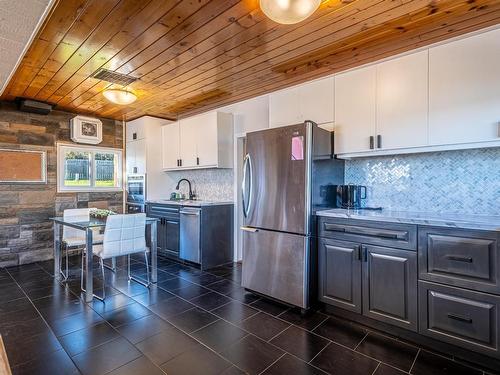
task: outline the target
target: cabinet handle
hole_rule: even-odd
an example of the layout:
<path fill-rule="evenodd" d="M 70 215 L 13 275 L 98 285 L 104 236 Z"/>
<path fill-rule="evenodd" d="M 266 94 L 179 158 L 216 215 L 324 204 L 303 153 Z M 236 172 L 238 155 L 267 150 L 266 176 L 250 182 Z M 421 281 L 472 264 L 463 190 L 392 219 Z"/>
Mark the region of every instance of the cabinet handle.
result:
<path fill-rule="evenodd" d="M 137 173 L 137 167 L 134 167 L 133 169 L 133 173 Z"/>
<path fill-rule="evenodd" d="M 179 166 L 182 166 L 182 159 L 179 159 Z"/>
<path fill-rule="evenodd" d="M 375 137 L 371 136 L 370 135 L 369 140 L 370 149 L 374 149 L 374 138 Z"/>
<path fill-rule="evenodd" d="M 362 247 L 363 246 L 359 245 L 357 247 L 357 258 L 360 262 L 362 259 Z"/>
<path fill-rule="evenodd" d="M 367 253 L 368 251 L 366 246 L 361 246 L 361 247 L 363 254 L 363 262 L 367 262 Z"/>
<path fill-rule="evenodd" d="M 473 262 L 473 258 L 471 257 L 459 256 L 451 255 L 447 255 L 446 258 L 450 260 L 464 262 L 471 263 Z"/>
<path fill-rule="evenodd" d="M 199 165 L 199 157 L 196 158 L 197 165 Z"/>
<path fill-rule="evenodd" d="M 132 135 L 133 140 L 136 140 L 137 138 L 137 133 L 134 132 Z"/>
<path fill-rule="evenodd" d="M 451 313 L 448 313 L 447 316 L 451 319 L 452 319 L 468 323 L 472 323 L 472 319 L 468 317 L 466 317 L 459 315 Z"/>
<path fill-rule="evenodd" d="M 377 148 L 382 148 L 382 137 L 381 135 L 377 135 Z"/>
<path fill-rule="evenodd" d="M 345 226 L 338 224 L 324 223 L 324 231 L 330 231 L 339 232 L 348 234 L 370 236 L 391 239 L 407 241 L 408 239 L 408 231 L 396 231 L 365 227 Z"/>

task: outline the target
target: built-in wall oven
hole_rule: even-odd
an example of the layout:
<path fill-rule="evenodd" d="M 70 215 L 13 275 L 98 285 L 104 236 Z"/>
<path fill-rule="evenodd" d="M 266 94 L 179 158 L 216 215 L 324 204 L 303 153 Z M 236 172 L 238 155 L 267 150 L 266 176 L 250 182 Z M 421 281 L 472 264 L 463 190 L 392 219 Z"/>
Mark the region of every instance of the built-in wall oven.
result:
<path fill-rule="evenodd" d="M 145 206 L 144 204 L 128 203 L 127 201 L 126 206 L 126 213 L 132 214 L 137 213 L 141 213 L 145 212 Z"/>
<path fill-rule="evenodd" d="M 126 205 L 127 213 L 134 213 L 145 212 L 146 192 L 146 176 L 143 174 L 131 174 L 127 176 L 127 182 L 126 186 L 127 194 L 127 203 Z"/>

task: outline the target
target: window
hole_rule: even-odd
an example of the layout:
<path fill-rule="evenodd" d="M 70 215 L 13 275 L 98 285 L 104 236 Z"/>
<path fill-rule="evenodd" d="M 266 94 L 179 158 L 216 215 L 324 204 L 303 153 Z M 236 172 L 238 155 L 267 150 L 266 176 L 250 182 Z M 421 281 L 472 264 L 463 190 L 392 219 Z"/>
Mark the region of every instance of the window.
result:
<path fill-rule="evenodd" d="M 122 151 L 117 149 L 83 146 L 77 146 L 62 144 L 57 144 L 58 168 L 58 191 L 62 192 L 67 191 L 117 191 L 122 190 Z"/>

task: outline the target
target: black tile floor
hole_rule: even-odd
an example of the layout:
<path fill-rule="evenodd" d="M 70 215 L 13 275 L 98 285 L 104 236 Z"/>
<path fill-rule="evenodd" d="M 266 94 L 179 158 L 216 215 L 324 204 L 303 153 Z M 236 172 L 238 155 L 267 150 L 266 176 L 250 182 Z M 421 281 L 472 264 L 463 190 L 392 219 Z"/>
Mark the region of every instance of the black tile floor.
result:
<path fill-rule="evenodd" d="M 148 289 L 137 283 L 127 281 L 124 258 L 118 261 L 119 268 L 116 273 L 106 270 L 106 303 L 95 300 L 89 304 L 83 303 L 79 287 L 79 257 L 73 257 L 70 281 L 64 284 L 53 280 L 51 261 L 0 270 L 0 329 L 14 374 L 97 374 L 239 374 L 373 374 L 378 375 L 419 374 L 489 374 L 456 361 L 384 335 L 357 324 L 316 311 L 303 318 L 296 310 L 248 293 L 240 286 L 241 265 L 233 264 L 203 272 L 194 268 L 164 259 L 159 259 L 158 284 Z M 144 276 L 145 265 L 135 257 L 131 267 L 134 274 Z M 102 293 L 103 281 L 95 277 L 96 293 Z"/>

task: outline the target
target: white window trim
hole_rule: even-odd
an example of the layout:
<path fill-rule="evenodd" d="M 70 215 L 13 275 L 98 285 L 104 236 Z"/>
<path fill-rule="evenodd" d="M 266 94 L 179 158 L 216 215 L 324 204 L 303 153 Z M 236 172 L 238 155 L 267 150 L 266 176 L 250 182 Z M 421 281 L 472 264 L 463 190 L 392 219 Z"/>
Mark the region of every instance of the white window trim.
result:
<path fill-rule="evenodd" d="M 63 143 L 57 143 L 57 192 L 119 192 L 123 191 L 124 182 L 123 163 L 123 149 L 93 146 L 79 145 Z M 69 149 L 80 150 L 86 150 L 92 152 L 105 152 L 116 153 L 118 156 L 118 164 L 117 169 L 120 173 L 119 187 L 107 187 L 77 186 L 64 186 L 64 174 L 65 176 L 64 167 L 64 159 L 65 151 Z M 91 169 L 91 173 L 94 174 L 94 167 L 93 156 L 91 162 L 92 164 Z"/>

